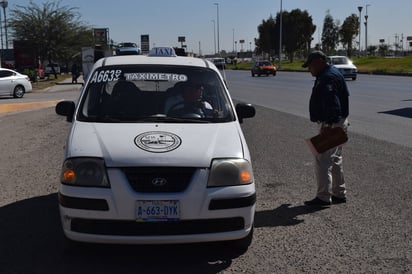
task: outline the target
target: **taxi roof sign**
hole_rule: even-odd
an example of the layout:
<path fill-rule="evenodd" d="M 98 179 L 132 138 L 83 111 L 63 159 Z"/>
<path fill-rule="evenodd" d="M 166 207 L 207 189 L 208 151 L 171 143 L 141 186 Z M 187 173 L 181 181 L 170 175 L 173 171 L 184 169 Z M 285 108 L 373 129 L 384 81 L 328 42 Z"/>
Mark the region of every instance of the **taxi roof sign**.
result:
<path fill-rule="evenodd" d="M 170 57 L 175 57 L 177 56 L 174 49 L 171 47 L 155 47 L 153 48 L 152 48 L 149 54 L 149 56 Z"/>

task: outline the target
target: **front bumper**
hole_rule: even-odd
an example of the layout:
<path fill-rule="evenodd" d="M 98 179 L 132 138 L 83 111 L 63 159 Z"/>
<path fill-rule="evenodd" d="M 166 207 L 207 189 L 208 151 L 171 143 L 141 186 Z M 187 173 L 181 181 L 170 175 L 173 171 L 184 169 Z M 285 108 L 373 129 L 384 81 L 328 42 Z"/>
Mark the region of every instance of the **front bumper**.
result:
<path fill-rule="evenodd" d="M 345 78 L 356 78 L 357 76 L 357 71 L 353 69 L 347 69 L 339 68 L 339 70 L 344 77 Z"/>
<path fill-rule="evenodd" d="M 256 197 L 254 184 L 249 185 L 212 188 L 206 188 L 207 180 L 207 169 L 201 169 L 196 171 L 190 183 L 184 191 L 168 193 L 143 193 L 133 190 L 123 172 L 117 169 L 108 171 L 112 187 L 108 189 L 81 187 L 62 185 L 59 194 L 59 205 L 62 224 L 65 235 L 72 240 L 88 242 L 129 244 L 153 244 L 186 243 L 229 240 L 240 239 L 246 237 L 253 227 Z M 136 221 L 136 200 L 178 200 L 180 204 L 180 219 L 176 221 L 141 222 Z"/>
<path fill-rule="evenodd" d="M 275 70 L 271 69 L 259 69 L 261 70 L 257 70 L 253 73 L 258 74 L 275 74 L 276 72 Z"/>

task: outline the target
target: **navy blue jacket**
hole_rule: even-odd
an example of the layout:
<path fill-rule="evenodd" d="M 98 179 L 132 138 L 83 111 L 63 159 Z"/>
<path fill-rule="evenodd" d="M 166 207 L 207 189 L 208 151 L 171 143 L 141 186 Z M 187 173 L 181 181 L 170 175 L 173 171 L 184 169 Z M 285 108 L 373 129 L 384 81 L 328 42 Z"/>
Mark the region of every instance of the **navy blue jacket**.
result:
<path fill-rule="evenodd" d="M 312 91 L 309 104 L 310 120 L 313 122 L 323 122 L 327 124 L 337 123 L 340 119 L 348 117 L 349 113 L 349 92 L 344 77 L 335 67 L 328 65 L 316 78 Z"/>

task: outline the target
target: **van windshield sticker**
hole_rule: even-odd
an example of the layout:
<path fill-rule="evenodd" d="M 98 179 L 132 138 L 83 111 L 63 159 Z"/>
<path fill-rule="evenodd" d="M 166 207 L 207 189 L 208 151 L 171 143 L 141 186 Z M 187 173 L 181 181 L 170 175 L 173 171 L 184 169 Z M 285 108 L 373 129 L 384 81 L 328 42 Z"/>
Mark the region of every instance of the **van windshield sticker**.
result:
<path fill-rule="evenodd" d="M 124 75 L 126 80 L 135 81 L 159 81 L 180 82 L 184 82 L 188 80 L 188 79 L 187 75 L 182 74 L 164 73 L 125 73 Z"/>
<path fill-rule="evenodd" d="M 155 73 L 144 72 L 140 73 L 123 73 L 125 80 L 134 81 L 159 81 L 180 82 L 186 82 L 188 79 L 187 75 L 183 74 L 165 73 Z M 100 71 L 96 71 L 91 77 L 90 83 L 97 83 L 117 81 L 119 80 L 123 72 L 122 70 L 102 70 Z"/>
<path fill-rule="evenodd" d="M 105 82 L 118 81 L 122 72 L 121 70 L 102 70 L 100 71 L 96 71 L 91 78 L 90 83 L 96 83 Z"/>

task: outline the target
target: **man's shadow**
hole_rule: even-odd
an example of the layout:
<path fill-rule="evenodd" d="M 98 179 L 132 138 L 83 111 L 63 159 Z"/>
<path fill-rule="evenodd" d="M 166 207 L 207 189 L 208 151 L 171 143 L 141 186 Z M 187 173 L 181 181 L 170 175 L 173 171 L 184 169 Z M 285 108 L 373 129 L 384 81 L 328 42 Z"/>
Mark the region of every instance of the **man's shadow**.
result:
<path fill-rule="evenodd" d="M 290 207 L 290 204 L 284 204 L 275 209 L 260 211 L 256 211 L 255 216 L 255 220 L 254 227 L 265 227 L 286 226 L 290 226 L 299 224 L 303 222 L 303 220 L 297 219 L 298 216 L 312 213 L 329 208 L 327 207 L 313 207 L 305 206 L 301 205 L 301 206 Z"/>

